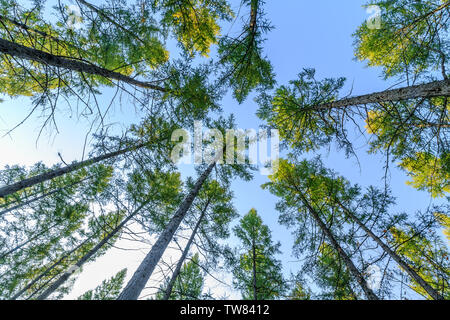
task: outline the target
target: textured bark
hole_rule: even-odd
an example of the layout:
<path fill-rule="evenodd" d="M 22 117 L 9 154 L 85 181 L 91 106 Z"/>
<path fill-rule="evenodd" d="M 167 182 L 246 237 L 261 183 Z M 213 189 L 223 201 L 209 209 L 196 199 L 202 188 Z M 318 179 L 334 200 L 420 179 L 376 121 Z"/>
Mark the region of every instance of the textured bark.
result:
<path fill-rule="evenodd" d="M 6 196 L 21 190 L 52 179 L 77 170 L 87 166 L 95 164 L 104 160 L 110 159 L 137 149 L 143 148 L 146 144 L 140 144 L 140 145 L 123 149 L 90 159 L 80 162 L 76 163 L 57 169 L 32 177 L 4 187 L 0 188 L 0 198 L 4 198 Z"/>
<path fill-rule="evenodd" d="M 213 161 L 199 178 L 193 188 L 187 196 L 155 243 L 130 280 L 118 298 L 118 300 L 137 300 L 156 267 L 156 266 L 173 237 L 176 231 L 183 220 L 204 183 L 207 178 L 217 163 Z"/>
<path fill-rule="evenodd" d="M 347 98 L 328 103 L 317 105 L 305 109 L 316 110 L 320 110 L 338 108 L 343 108 L 351 106 L 362 105 L 381 102 L 398 101 L 417 98 L 426 98 L 450 96 L 450 80 L 443 80 L 424 84 L 406 87 L 374 93 L 370 94 Z"/>
<path fill-rule="evenodd" d="M 80 268 L 105 245 L 135 216 L 150 202 L 146 201 L 137 209 L 130 215 L 126 218 L 112 231 L 102 240 L 82 257 L 78 261 L 74 266 L 77 268 Z M 42 294 L 38 296 L 37 300 L 45 300 L 54 292 L 66 281 L 67 281 L 72 274 L 72 272 L 66 272 L 60 277 L 47 289 Z"/>
<path fill-rule="evenodd" d="M 69 57 L 58 56 L 39 50 L 21 45 L 4 39 L 0 39 L 0 52 L 15 57 L 25 59 L 52 66 L 89 74 L 97 75 L 106 78 L 122 81 L 129 84 L 148 89 L 151 89 L 163 92 L 168 92 L 165 88 L 155 85 L 150 82 L 143 82 L 130 77 L 95 65 L 90 63 L 72 59 Z"/>
<path fill-rule="evenodd" d="M 176 267 L 164 293 L 164 296 L 162 300 L 169 300 L 170 297 L 177 278 L 178 278 L 179 275 L 184 262 L 185 261 L 190 249 L 195 237 L 202 222 L 206 213 L 207 207 L 202 211 L 202 212 L 196 225 L 186 245 L 181 257 L 178 262 Z"/>
<path fill-rule="evenodd" d="M 317 212 L 309 203 L 302 193 L 300 193 L 301 200 L 308 209 L 314 219 L 322 231 L 326 236 L 329 240 L 334 248 L 342 258 L 348 269 L 355 278 L 360 286 L 363 290 L 368 300 L 380 300 L 371 289 L 367 285 L 365 280 L 350 258 L 347 254 L 338 243 L 330 229 L 324 223 Z"/>
<path fill-rule="evenodd" d="M 435 290 L 418 274 L 398 255 L 387 245 L 378 237 L 347 208 L 338 200 L 336 200 L 337 204 L 343 209 L 347 216 L 357 223 L 383 250 L 395 261 L 426 291 L 433 299 L 438 300 L 444 300 L 444 298 Z"/>

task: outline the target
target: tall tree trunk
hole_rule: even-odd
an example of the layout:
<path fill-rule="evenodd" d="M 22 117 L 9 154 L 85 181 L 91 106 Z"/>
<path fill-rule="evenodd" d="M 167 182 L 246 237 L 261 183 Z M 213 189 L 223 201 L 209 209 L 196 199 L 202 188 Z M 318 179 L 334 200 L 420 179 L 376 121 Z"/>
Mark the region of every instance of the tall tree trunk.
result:
<path fill-rule="evenodd" d="M 70 165 L 57 169 L 38 175 L 32 177 L 4 187 L 0 188 L 0 198 L 4 198 L 6 196 L 21 190 L 52 179 L 77 170 L 97 163 L 108 159 L 113 158 L 131 151 L 139 149 L 145 146 L 147 144 L 140 144 L 140 145 L 127 148 L 113 152 L 100 156 L 80 162 L 74 163 Z"/>
<path fill-rule="evenodd" d="M 299 192 L 301 200 L 308 209 L 312 216 L 322 231 L 326 236 L 329 240 L 334 248 L 342 258 L 347 267 L 352 274 L 353 275 L 364 292 L 368 300 L 380 300 L 375 294 L 368 286 L 364 278 L 354 264 L 345 251 L 341 247 L 331 231 L 325 224 L 321 219 L 319 215 L 315 209 L 311 206 L 306 198 L 303 193 Z"/>
<path fill-rule="evenodd" d="M 186 245 L 181 257 L 179 260 L 171 278 L 165 290 L 164 296 L 162 300 L 169 300 L 170 297 L 177 278 L 179 275 L 184 262 L 188 254 L 192 244 L 200 226 L 203 221 L 207 209 L 209 205 L 209 202 L 208 205 L 204 208 L 194 229 L 187 244 Z"/>
<path fill-rule="evenodd" d="M 381 102 L 396 101 L 418 98 L 426 98 L 437 97 L 450 96 L 450 80 L 442 80 L 419 85 L 411 86 L 364 95 L 342 99 L 337 101 L 318 105 L 305 108 L 309 110 L 318 110 L 338 108 L 343 108 L 351 106 L 361 105 Z"/>
<path fill-rule="evenodd" d="M 346 207 L 337 199 L 336 200 L 337 204 L 343 209 L 347 216 L 357 223 L 380 247 L 395 261 L 430 295 L 433 299 L 438 300 L 444 300 L 444 298 L 435 290 L 418 274 L 395 252 L 387 245 L 377 236 L 359 219 Z"/>
<path fill-rule="evenodd" d="M 48 228 L 42 231 L 36 235 L 32 237 L 23 243 L 17 246 L 5 253 L 0 256 L 0 259 L 4 259 L 3 258 L 20 249 L 29 243 L 35 240 L 41 236 L 46 233 L 54 227 L 61 223 L 62 222 L 58 222 L 54 224 L 53 224 Z"/>
<path fill-rule="evenodd" d="M 80 268 L 106 244 L 110 240 L 134 217 L 151 201 L 147 200 L 131 214 L 126 218 L 102 240 L 82 257 L 78 261 L 73 267 Z M 37 300 L 44 300 L 50 296 L 54 292 L 71 276 L 73 271 L 71 271 L 66 272 L 52 284 L 50 286 L 45 292 L 38 296 Z"/>
<path fill-rule="evenodd" d="M 101 76 L 102 77 L 122 81 L 126 83 L 147 89 L 151 89 L 163 92 L 168 92 L 165 88 L 156 85 L 150 82 L 146 82 L 140 81 L 128 76 L 95 65 L 90 63 L 72 59 L 69 57 L 64 57 L 48 53 L 43 51 L 28 47 L 0 38 L 0 52 L 15 57 L 34 61 L 51 66 L 62 68 L 84 73 Z"/>
<path fill-rule="evenodd" d="M 91 177 L 87 177 L 87 178 L 81 180 L 73 183 L 66 186 L 61 187 L 51 191 L 43 194 L 40 196 L 31 199 L 4 210 L 0 212 L 0 217 L 10 212 L 14 211 L 32 203 L 57 193 L 63 190 L 68 187 L 72 187 L 73 186 L 81 183 L 89 179 Z"/>
<path fill-rule="evenodd" d="M 256 275 L 257 277 L 256 254 L 256 248 L 255 241 L 253 238 L 252 247 L 252 276 L 253 284 L 252 282 L 253 288 L 253 293 L 255 302 L 256 301 L 258 300 L 257 293 L 257 280 Z"/>
<path fill-rule="evenodd" d="M 134 274 L 118 298 L 118 300 L 137 300 L 139 296 L 152 274 L 156 266 L 173 237 L 176 231 L 186 215 L 194 200 L 197 196 L 203 184 L 217 163 L 214 160 L 199 178 L 194 186 L 168 224 Z"/>
<path fill-rule="evenodd" d="M 28 290 L 35 284 L 52 270 L 59 265 L 67 258 L 73 253 L 87 243 L 93 237 L 89 237 L 80 244 L 64 255 L 52 265 L 42 272 L 40 275 L 35 278 L 22 289 L 14 295 L 11 299 L 11 300 L 15 300 L 17 299 Z M 33 294 L 28 298 L 30 298 L 35 294 Z M 35 292 L 39 291 L 39 289 L 35 291 Z"/>

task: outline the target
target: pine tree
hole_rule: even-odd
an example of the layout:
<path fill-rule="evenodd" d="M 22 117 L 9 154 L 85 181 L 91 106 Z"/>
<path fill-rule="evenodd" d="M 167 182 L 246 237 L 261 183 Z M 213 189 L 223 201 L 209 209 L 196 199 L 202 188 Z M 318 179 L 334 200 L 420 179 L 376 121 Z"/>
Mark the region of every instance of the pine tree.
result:
<path fill-rule="evenodd" d="M 116 275 L 107 280 L 105 280 L 98 286 L 93 290 L 90 290 L 84 293 L 82 296 L 78 297 L 78 300 L 115 300 L 119 294 L 121 289 L 123 285 L 124 279 L 126 275 L 127 269 L 120 270 Z"/>
<path fill-rule="evenodd" d="M 234 233 L 240 241 L 241 246 L 236 253 L 236 257 L 231 257 L 229 262 L 233 270 L 235 288 L 240 290 L 244 299 L 249 300 L 265 300 L 278 299 L 282 297 L 286 289 L 285 282 L 283 278 L 281 262 L 274 257 L 280 253 L 279 246 L 279 242 L 274 244 L 271 238 L 271 233 L 268 227 L 264 225 L 261 218 L 254 208 L 240 220 L 239 225 L 234 228 Z"/>

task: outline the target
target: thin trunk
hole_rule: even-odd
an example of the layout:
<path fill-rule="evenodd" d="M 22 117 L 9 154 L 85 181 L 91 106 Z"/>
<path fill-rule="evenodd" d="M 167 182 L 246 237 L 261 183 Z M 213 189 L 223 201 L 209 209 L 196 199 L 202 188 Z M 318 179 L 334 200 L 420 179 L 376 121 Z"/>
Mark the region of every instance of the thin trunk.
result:
<path fill-rule="evenodd" d="M 137 300 L 139 296 L 152 274 L 156 266 L 173 237 L 176 231 L 186 215 L 203 184 L 217 163 L 214 160 L 199 178 L 190 193 L 189 193 L 160 236 L 138 268 L 118 298 L 118 300 Z"/>
<path fill-rule="evenodd" d="M 307 207 L 313 218 L 329 240 L 334 248 L 342 258 L 347 267 L 352 274 L 355 278 L 360 286 L 363 290 L 368 300 L 380 300 L 375 294 L 368 286 L 366 281 L 347 254 L 338 243 L 330 229 L 324 223 L 317 212 L 309 203 L 302 193 L 299 193 L 302 201 L 306 207 Z"/>
<path fill-rule="evenodd" d="M 130 36 L 136 39 L 144 45 L 145 45 L 145 42 L 141 39 L 134 33 L 123 26 L 112 18 L 110 17 L 101 10 L 95 6 L 83 0 L 76 0 L 81 3 L 101 16 L 115 26 L 122 30 Z"/>
<path fill-rule="evenodd" d="M 33 237 L 29 239 L 25 242 L 19 245 L 5 253 L 0 256 L 0 259 L 2 259 L 12 253 L 20 249 L 29 243 L 35 240 L 41 236 L 46 233 L 51 229 L 61 223 L 61 221 L 50 226 L 50 228 L 46 228 L 48 229 L 42 231 Z"/>
<path fill-rule="evenodd" d="M 308 110 L 320 110 L 338 108 L 343 108 L 351 106 L 362 105 L 381 102 L 398 101 L 417 98 L 426 98 L 437 97 L 450 96 L 450 80 L 442 80 L 419 85 L 411 86 L 364 95 L 342 99 L 337 101 L 331 102 L 310 107 Z"/>
<path fill-rule="evenodd" d="M 140 144 L 140 145 L 123 149 L 90 159 L 80 162 L 75 163 L 67 166 L 44 173 L 18 182 L 4 187 L 0 188 L 0 198 L 4 198 L 6 196 L 14 193 L 23 189 L 31 187 L 35 185 L 52 179 L 77 170 L 85 167 L 91 165 L 95 164 L 104 160 L 110 159 L 134 150 L 139 149 L 145 146 L 147 144 Z"/>
<path fill-rule="evenodd" d="M 388 255 L 395 261 L 416 281 L 433 299 L 438 300 L 444 300 L 444 298 L 435 290 L 418 274 L 396 253 L 377 236 L 361 221 L 346 207 L 337 199 L 336 200 L 337 204 L 343 209 L 345 213 L 363 229 Z"/>
<path fill-rule="evenodd" d="M 182 255 L 178 262 L 176 267 L 170 280 L 165 291 L 164 296 L 162 300 L 169 300 L 170 297 L 172 293 L 173 288 L 175 284 L 175 282 L 179 275 L 184 262 L 189 252 L 191 246 L 205 215 L 208 206 L 206 206 L 204 210 L 203 210 L 195 227 L 193 231 L 187 244 L 186 245 Z"/>
<path fill-rule="evenodd" d="M 151 201 L 147 200 L 137 209 L 130 215 L 126 218 L 112 231 L 102 240 L 93 248 L 82 257 L 78 261 L 73 267 L 80 268 L 106 244 L 110 240 L 135 216 Z M 38 296 L 37 300 L 44 300 L 57 290 L 66 280 L 68 280 L 72 273 L 73 272 L 66 272 L 51 285 L 45 292 Z"/>
<path fill-rule="evenodd" d="M 51 66 L 72 70 L 78 72 L 101 76 L 102 77 L 122 81 L 126 83 L 147 89 L 151 89 L 163 92 L 168 92 L 165 88 L 152 84 L 154 83 L 140 81 L 128 76 L 88 63 L 66 57 L 51 54 L 43 51 L 28 47 L 0 38 L 0 52 L 15 57 L 34 61 Z"/>
<path fill-rule="evenodd" d="M 89 237 L 76 247 L 62 257 L 52 265 L 42 272 L 39 276 L 34 279 L 22 289 L 14 295 L 11 299 L 11 300 L 15 300 L 17 299 L 24 293 L 28 290 L 35 284 L 52 270 L 59 265 L 74 252 L 80 248 L 88 242 L 93 237 Z M 29 298 L 32 297 L 31 295 Z"/>
<path fill-rule="evenodd" d="M 258 300 L 257 295 L 257 287 L 256 270 L 257 270 L 256 265 L 256 248 L 255 241 L 253 238 L 252 247 L 252 257 L 253 261 L 252 265 L 253 281 L 253 290 L 254 300 L 256 301 Z"/>
<path fill-rule="evenodd" d="M 59 188 L 35 198 L 31 199 L 7 209 L 0 212 L 0 217 L 8 213 L 30 204 L 37 201 L 42 199 L 59 192 L 68 187 L 70 187 L 83 182 L 89 179 L 90 177 L 83 179 L 82 180 L 63 187 Z"/>

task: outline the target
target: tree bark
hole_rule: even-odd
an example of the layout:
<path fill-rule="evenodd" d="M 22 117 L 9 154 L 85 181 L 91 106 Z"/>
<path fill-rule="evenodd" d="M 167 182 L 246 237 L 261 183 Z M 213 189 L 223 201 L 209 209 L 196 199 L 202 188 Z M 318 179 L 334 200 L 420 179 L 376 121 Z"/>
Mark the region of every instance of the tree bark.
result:
<path fill-rule="evenodd" d="M 90 159 L 80 162 L 76 163 L 35 176 L 4 187 L 0 188 L 0 198 L 4 198 L 6 196 L 21 190 L 52 179 L 77 170 L 87 166 L 95 164 L 101 161 L 116 157 L 134 150 L 139 149 L 145 146 L 147 144 L 140 144 L 140 145 L 123 149 Z"/>
<path fill-rule="evenodd" d="M 360 286 L 363 290 L 368 300 L 380 300 L 375 294 L 368 286 L 365 280 L 361 274 L 347 254 L 338 243 L 330 229 L 324 223 L 315 209 L 310 205 L 308 201 L 303 194 L 299 192 L 301 200 L 308 209 L 311 214 L 313 218 L 329 240 L 334 248 L 342 258 L 347 267 L 352 274 L 355 278 Z"/>
<path fill-rule="evenodd" d="M 257 293 L 257 281 L 256 274 L 257 270 L 256 261 L 256 248 L 255 241 L 253 238 L 252 245 L 252 257 L 253 261 L 252 266 L 253 284 L 253 290 L 254 300 L 256 301 L 258 300 Z"/>
<path fill-rule="evenodd" d="M 88 180 L 90 177 L 83 179 L 82 180 L 60 188 L 58 188 L 49 192 L 45 193 L 40 196 L 31 199 L 4 210 L 0 212 L 0 217 L 8 213 L 16 210 L 42 199 L 57 193 L 65 189 L 65 188 L 74 186 Z"/>
<path fill-rule="evenodd" d="M 418 274 L 396 253 L 378 237 L 361 221 L 346 207 L 337 199 L 336 200 L 337 204 L 342 208 L 348 217 L 349 217 L 359 225 L 381 248 L 409 274 L 432 298 L 436 300 L 444 300 L 444 298 L 435 290 Z"/>
<path fill-rule="evenodd" d="M 73 267 L 80 268 L 106 244 L 110 240 L 135 216 L 151 201 L 147 200 L 131 214 L 126 218 L 112 231 L 102 240 L 93 248 L 89 251 L 81 258 L 78 261 Z M 54 292 L 71 276 L 73 272 L 66 272 L 48 288 L 45 292 L 38 296 L 37 300 L 44 300 L 50 296 Z"/>
<path fill-rule="evenodd" d="M 419 85 L 411 86 L 364 95 L 352 97 L 310 107 L 304 109 L 311 110 L 323 110 L 337 108 L 343 108 L 351 106 L 362 105 L 381 102 L 396 101 L 418 98 L 426 98 L 450 96 L 450 80 L 442 80 Z"/>
<path fill-rule="evenodd" d="M 206 206 L 204 210 L 203 210 L 195 227 L 193 231 L 187 244 L 186 245 L 182 255 L 178 262 L 176 267 L 170 280 L 165 291 L 164 296 L 162 300 L 169 300 L 170 297 L 177 278 L 179 275 L 184 262 L 189 252 L 191 246 L 197 233 L 200 226 L 204 218 L 208 206 Z"/>
<path fill-rule="evenodd" d="M 152 274 L 156 266 L 173 237 L 176 231 L 186 215 L 203 184 L 215 166 L 217 161 L 213 161 L 199 178 L 191 191 L 187 196 L 160 236 L 138 268 L 118 298 L 118 300 L 137 300 L 139 296 Z"/>
<path fill-rule="evenodd" d="M 15 300 L 17 299 L 24 293 L 28 290 L 36 283 L 52 270 L 59 265 L 74 252 L 80 248 L 90 240 L 91 240 L 91 237 L 89 237 L 80 244 L 64 255 L 57 261 L 52 265 L 45 270 L 38 276 L 29 283 L 12 297 L 11 300 Z"/>
<path fill-rule="evenodd" d="M 65 57 L 51 54 L 43 51 L 28 47 L 0 38 L 0 52 L 15 57 L 35 61 L 44 64 L 56 67 L 99 76 L 106 78 L 118 80 L 133 85 L 147 89 L 151 89 L 163 92 L 168 92 L 165 88 L 155 85 L 150 82 L 145 82 L 137 80 L 133 78 L 89 63 L 71 59 L 70 57 Z"/>

